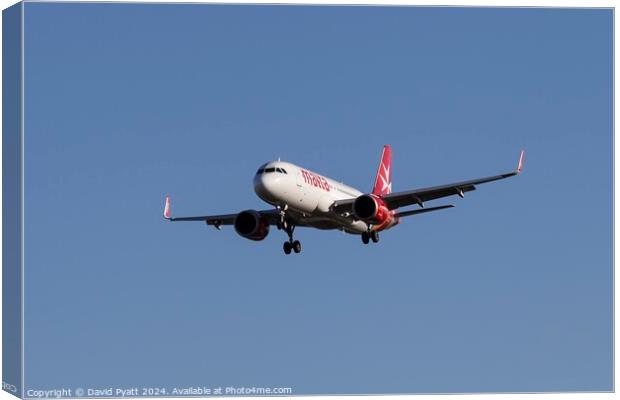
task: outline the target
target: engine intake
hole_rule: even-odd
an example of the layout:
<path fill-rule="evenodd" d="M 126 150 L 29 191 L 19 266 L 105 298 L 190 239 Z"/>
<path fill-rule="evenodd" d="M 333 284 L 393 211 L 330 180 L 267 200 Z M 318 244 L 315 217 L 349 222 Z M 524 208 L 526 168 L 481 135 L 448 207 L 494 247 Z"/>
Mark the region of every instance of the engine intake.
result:
<path fill-rule="evenodd" d="M 397 223 L 397 219 L 394 218 L 393 212 L 389 210 L 382 198 L 367 194 L 357 197 L 353 204 L 353 212 L 357 218 L 366 222 L 377 226 L 384 229 Z"/>
<path fill-rule="evenodd" d="M 353 211 L 356 217 L 362 220 L 372 220 L 376 215 L 379 208 L 377 202 L 373 196 L 367 194 L 357 197 L 353 204 Z"/>
<path fill-rule="evenodd" d="M 269 223 L 265 217 L 255 210 L 246 210 L 241 212 L 235 217 L 234 224 L 234 228 L 239 235 L 250 240 L 259 241 L 265 239 L 269 232 Z"/>

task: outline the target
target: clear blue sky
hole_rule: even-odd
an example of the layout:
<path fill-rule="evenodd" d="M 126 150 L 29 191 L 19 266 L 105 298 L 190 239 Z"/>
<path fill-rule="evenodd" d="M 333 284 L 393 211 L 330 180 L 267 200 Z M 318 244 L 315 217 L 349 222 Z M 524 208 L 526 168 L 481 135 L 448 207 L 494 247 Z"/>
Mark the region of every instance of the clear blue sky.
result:
<path fill-rule="evenodd" d="M 612 390 L 612 10 L 353 7 L 61 4 L 27 3 L 25 16 L 26 244 L 26 388 L 110 386 L 291 386 L 297 394 L 327 393 Z M 394 191 L 437 184 L 513 170 L 521 147 L 528 151 L 522 176 L 482 186 L 462 199 L 449 199 L 455 209 L 408 218 L 397 228 L 384 233 L 379 245 L 362 246 L 359 237 L 299 228 L 296 234 L 305 247 L 301 255 L 284 256 L 281 247 L 286 235 L 274 229 L 264 242 L 245 241 L 230 228 L 219 232 L 200 223 L 167 223 L 160 218 L 165 194 L 172 195 L 175 215 L 229 212 L 266 207 L 252 191 L 252 177 L 260 163 L 279 157 L 370 191 L 381 147 L 385 142 L 393 145 Z"/>

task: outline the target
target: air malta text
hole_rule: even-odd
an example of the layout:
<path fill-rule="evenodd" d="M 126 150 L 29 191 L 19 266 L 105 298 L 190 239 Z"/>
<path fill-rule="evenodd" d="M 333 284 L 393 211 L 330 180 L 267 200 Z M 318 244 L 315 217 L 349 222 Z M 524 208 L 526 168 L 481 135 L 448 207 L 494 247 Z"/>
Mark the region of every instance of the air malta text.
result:
<path fill-rule="evenodd" d="M 301 172 L 305 182 L 306 183 L 322 189 L 329 192 L 330 190 L 330 186 L 326 179 L 320 175 L 311 173 L 301 168 Z"/>

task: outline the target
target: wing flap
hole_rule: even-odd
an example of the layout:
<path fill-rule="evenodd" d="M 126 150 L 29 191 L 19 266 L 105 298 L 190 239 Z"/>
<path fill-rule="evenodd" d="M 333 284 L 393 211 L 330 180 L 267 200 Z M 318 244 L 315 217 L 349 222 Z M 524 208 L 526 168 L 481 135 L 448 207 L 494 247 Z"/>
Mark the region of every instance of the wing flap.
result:
<path fill-rule="evenodd" d="M 436 211 L 440 210 L 454 207 L 454 205 L 445 205 L 441 206 L 427 208 L 424 208 L 412 210 L 404 211 L 396 214 L 397 217 L 404 217 L 429 212 Z"/>

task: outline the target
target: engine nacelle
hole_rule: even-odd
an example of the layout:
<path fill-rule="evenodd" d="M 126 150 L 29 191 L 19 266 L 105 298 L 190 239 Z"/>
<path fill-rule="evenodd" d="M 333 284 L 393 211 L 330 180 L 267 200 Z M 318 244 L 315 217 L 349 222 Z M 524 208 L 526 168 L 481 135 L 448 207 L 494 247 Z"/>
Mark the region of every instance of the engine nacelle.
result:
<path fill-rule="evenodd" d="M 234 228 L 239 235 L 250 240 L 259 241 L 265 239 L 269 232 L 269 223 L 265 217 L 255 210 L 246 210 L 241 212 L 235 217 L 234 224 Z"/>
<path fill-rule="evenodd" d="M 353 213 L 358 219 L 375 224 L 381 224 L 393 218 L 392 214 L 381 198 L 367 194 L 357 197 L 353 204 Z"/>

